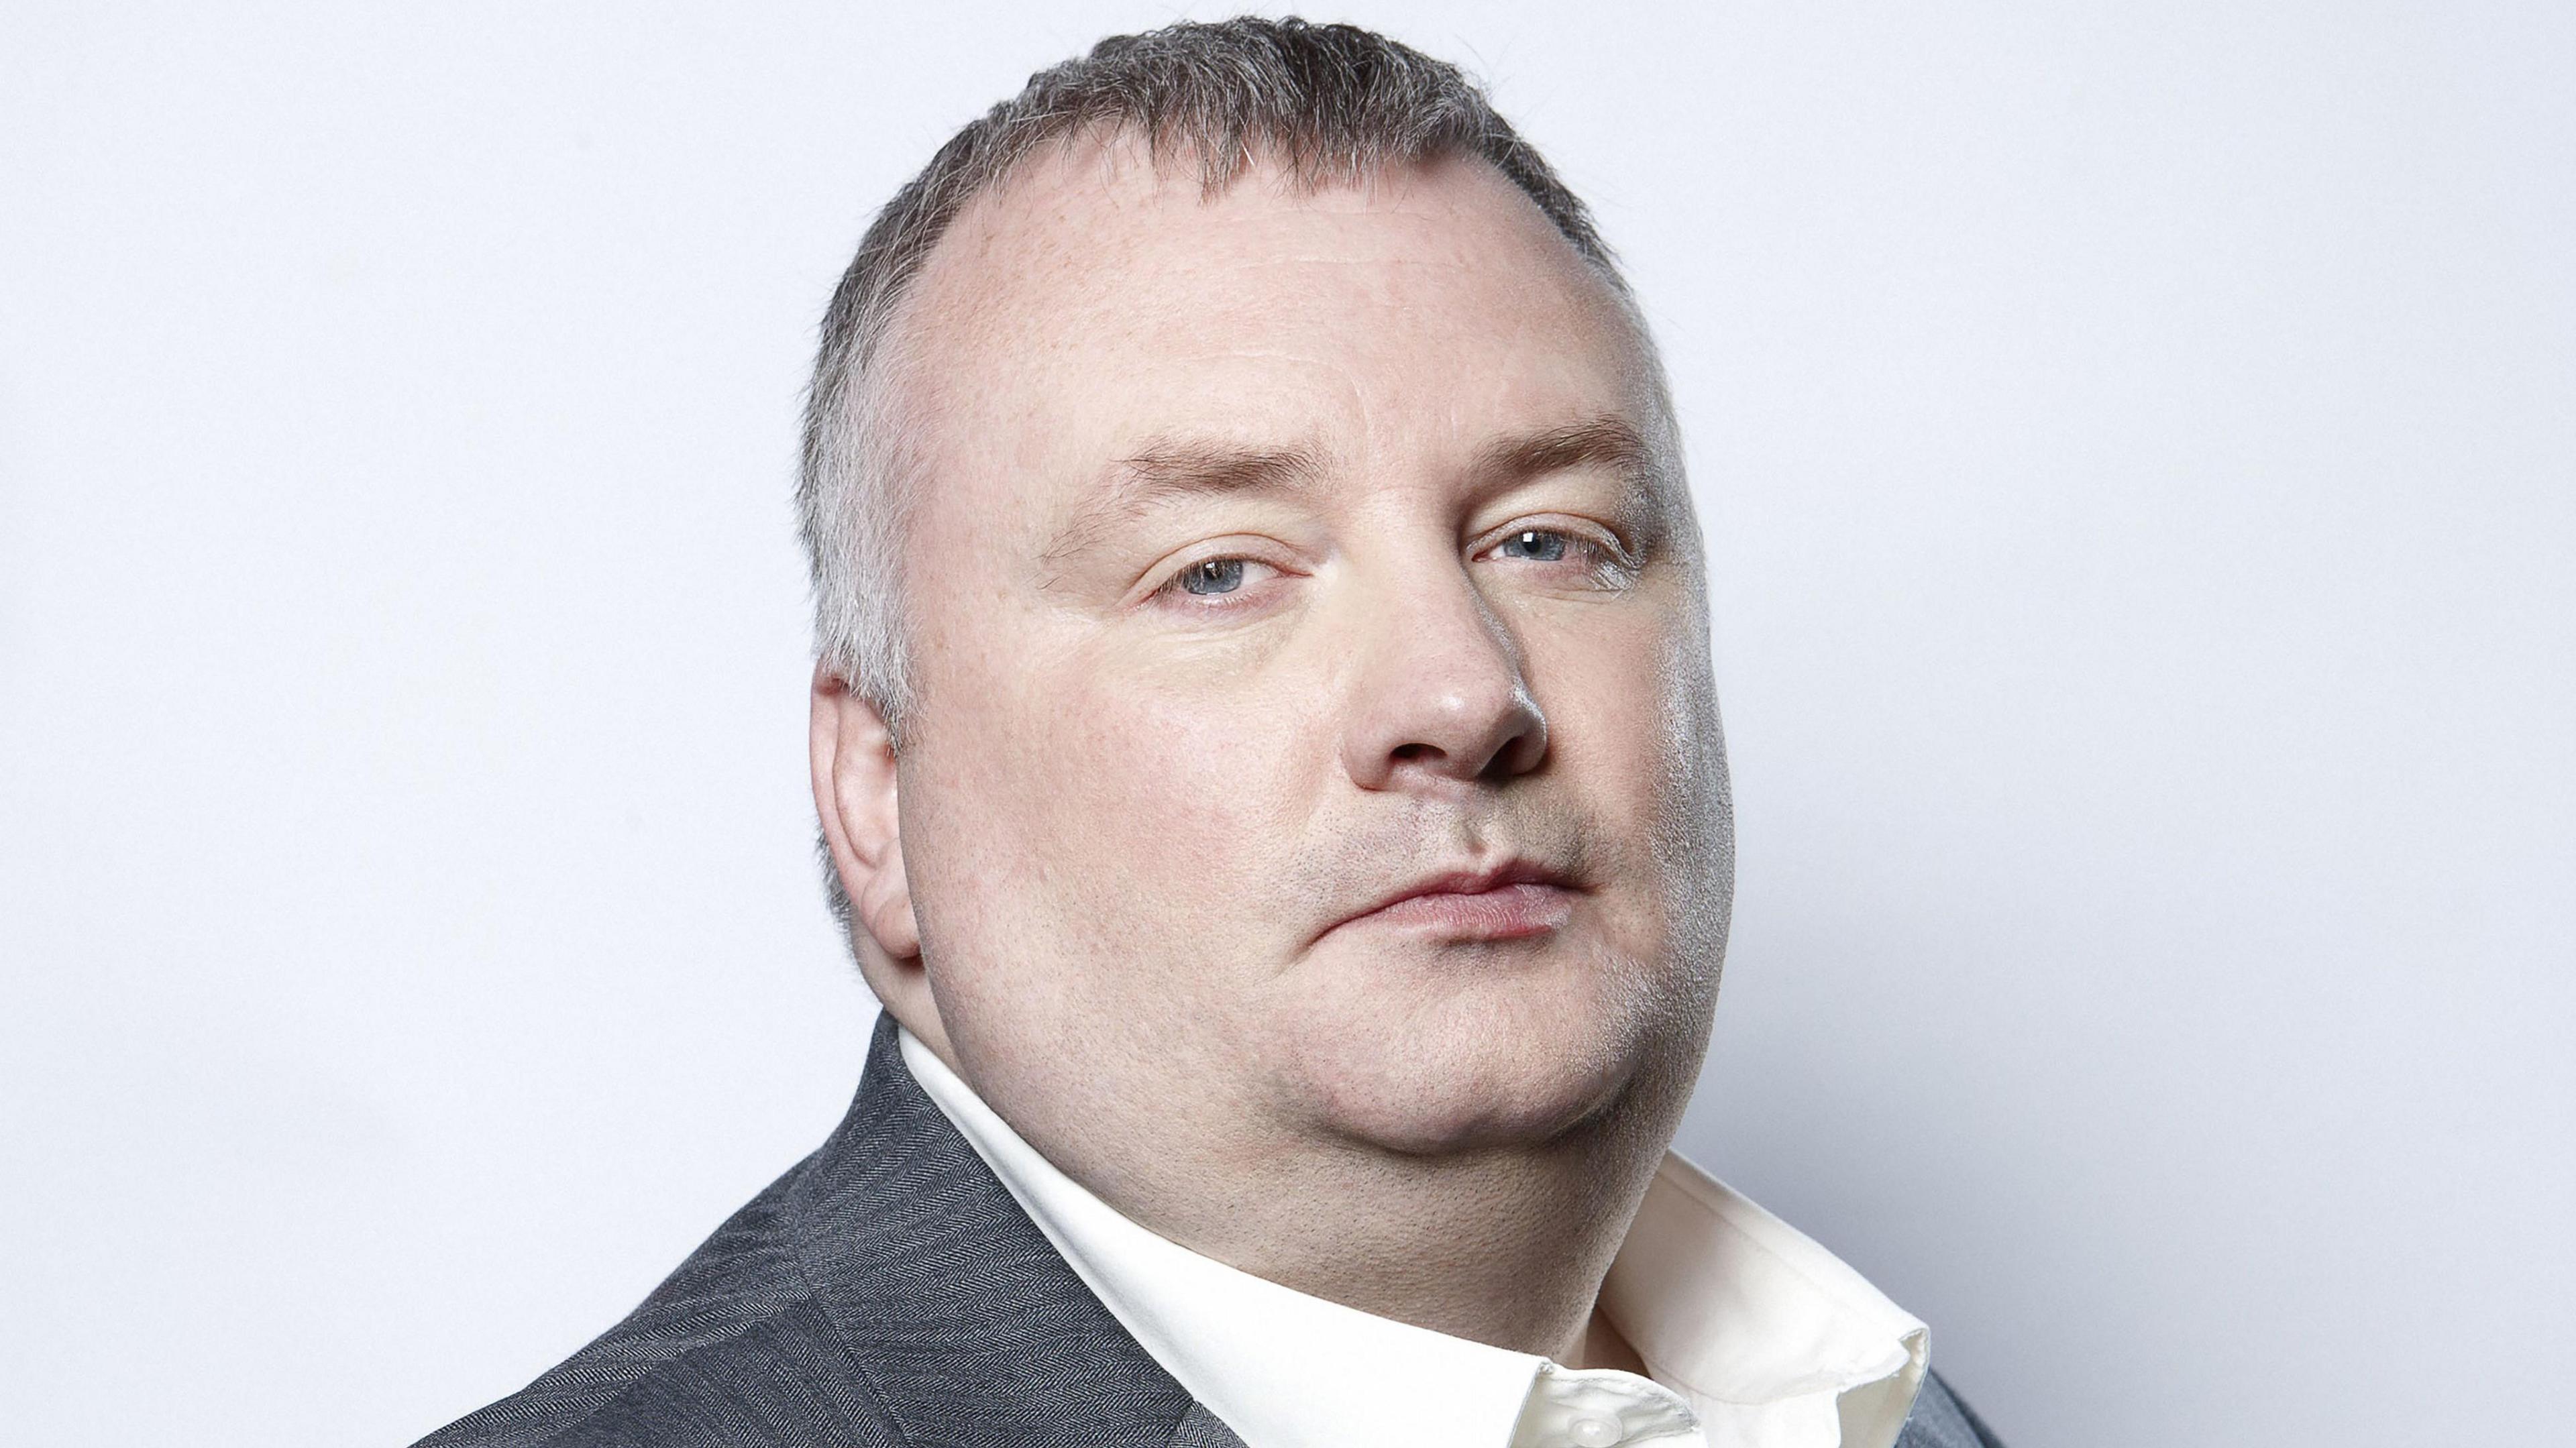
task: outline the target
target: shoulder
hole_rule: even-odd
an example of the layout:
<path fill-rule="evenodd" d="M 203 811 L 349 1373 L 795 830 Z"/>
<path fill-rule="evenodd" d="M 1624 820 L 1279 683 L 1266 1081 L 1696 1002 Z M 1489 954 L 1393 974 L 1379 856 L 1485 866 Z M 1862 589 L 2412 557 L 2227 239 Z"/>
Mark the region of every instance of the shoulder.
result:
<path fill-rule="evenodd" d="M 581 1448 L 585 1445 L 653 1445 L 657 1448 L 732 1448 L 736 1445 L 897 1442 L 865 1373 L 840 1344 L 799 1261 L 789 1205 L 811 1161 L 788 1173 L 726 1222 L 621 1323 L 522 1390 L 430 1435 L 417 1448 Z"/>
<path fill-rule="evenodd" d="M 922 1440 L 1010 1448 L 1169 1442 L 1190 1397 L 1116 1322 L 907 1072 L 892 1022 L 881 1021 L 852 1108 L 823 1147 L 731 1218 L 625 1321 L 521 1392 L 430 1436 L 418 1448 L 849 1448 Z"/>

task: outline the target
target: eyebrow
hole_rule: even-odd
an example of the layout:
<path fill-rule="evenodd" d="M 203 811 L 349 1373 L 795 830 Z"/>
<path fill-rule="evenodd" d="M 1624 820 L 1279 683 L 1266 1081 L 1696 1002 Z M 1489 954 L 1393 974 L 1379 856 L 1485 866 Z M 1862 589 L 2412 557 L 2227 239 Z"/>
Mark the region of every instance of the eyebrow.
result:
<path fill-rule="evenodd" d="M 1162 504 L 1184 498 L 1298 491 L 1320 472 L 1320 460 L 1312 449 L 1245 447 L 1199 441 L 1157 440 L 1111 466 L 1108 495 L 1081 508 L 1041 556 L 1051 566 L 1088 549 L 1124 525 L 1131 525 Z"/>
<path fill-rule="evenodd" d="M 1478 471 L 1484 477 L 1504 481 L 1515 481 L 1578 468 L 1596 468 L 1624 475 L 1642 502 L 1650 498 L 1661 475 L 1654 452 L 1641 432 L 1622 416 L 1607 414 L 1519 438 L 1503 440 L 1487 447 L 1479 456 Z"/>

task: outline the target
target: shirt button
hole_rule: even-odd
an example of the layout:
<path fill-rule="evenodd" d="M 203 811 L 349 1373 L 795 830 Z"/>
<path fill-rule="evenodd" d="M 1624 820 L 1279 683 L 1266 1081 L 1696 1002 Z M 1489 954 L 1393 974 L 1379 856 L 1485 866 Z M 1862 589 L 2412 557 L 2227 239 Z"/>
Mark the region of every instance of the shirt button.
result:
<path fill-rule="evenodd" d="M 1625 1436 L 1617 1421 L 1587 1415 L 1574 1418 L 1568 1426 L 1568 1432 L 1573 1442 L 1581 1448 L 1611 1448 Z"/>

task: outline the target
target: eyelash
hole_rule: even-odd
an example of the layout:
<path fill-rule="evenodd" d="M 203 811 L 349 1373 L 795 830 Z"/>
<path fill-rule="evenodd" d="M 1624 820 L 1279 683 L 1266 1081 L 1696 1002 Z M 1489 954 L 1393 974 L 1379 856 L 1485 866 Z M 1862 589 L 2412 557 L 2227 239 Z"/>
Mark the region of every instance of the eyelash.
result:
<path fill-rule="evenodd" d="M 1589 528 L 1545 521 L 1516 523 L 1497 535 L 1473 556 L 1481 559 L 1534 534 L 1563 540 L 1564 550 L 1558 559 L 1538 559 L 1529 561 L 1561 567 L 1582 566 L 1588 586 L 1606 591 L 1623 587 L 1635 578 L 1639 564 L 1633 550 L 1617 535 L 1604 535 Z"/>

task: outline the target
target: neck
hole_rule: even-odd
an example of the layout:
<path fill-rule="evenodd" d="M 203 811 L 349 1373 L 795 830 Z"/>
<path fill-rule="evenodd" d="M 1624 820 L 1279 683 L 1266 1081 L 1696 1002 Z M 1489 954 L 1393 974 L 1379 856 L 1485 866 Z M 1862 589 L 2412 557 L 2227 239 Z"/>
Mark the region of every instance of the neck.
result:
<path fill-rule="evenodd" d="M 1575 1346 L 1555 1359 L 1566 1366 L 1581 1369 L 1614 1369 L 1651 1377 L 1647 1365 L 1632 1344 L 1603 1311 L 1596 1306 Z"/>
<path fill-rule="evenodd" d="M 1266 1150 L 1146 1183 L 1121 1175 L 1086 1185 L 1131 1219 L 1202 1254 L 1282 1285 L 1387 1318 L 1579 1367 L 1606 1366 L 1642 1371 L 1631 1348 L 1595 1310 L 1600 1288 L 1670 1139 L 1672 1113 L 1628 1102 L 1547 1143 L 1439 1156 L 1402 1155 L 1339 1144 L 1302 1150 Z"/>

